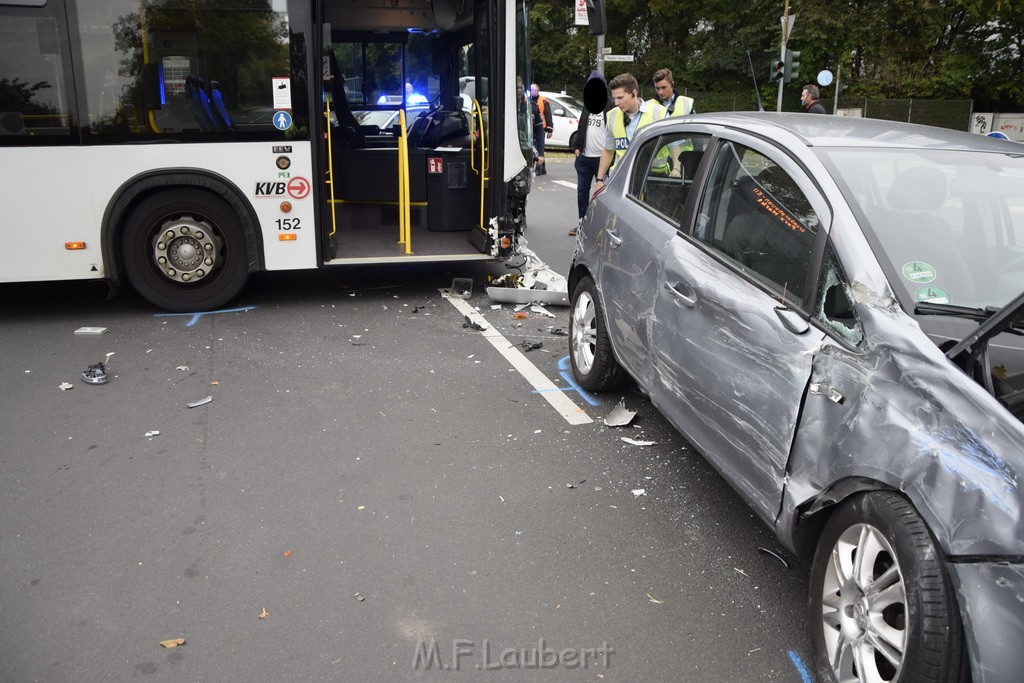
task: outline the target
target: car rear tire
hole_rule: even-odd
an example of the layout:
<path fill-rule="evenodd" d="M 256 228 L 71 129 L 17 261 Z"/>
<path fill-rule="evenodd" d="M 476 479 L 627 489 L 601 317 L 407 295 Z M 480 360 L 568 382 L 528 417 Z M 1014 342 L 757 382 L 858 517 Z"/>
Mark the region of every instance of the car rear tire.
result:
<path fill-rule="evenodd" d="M 203 190 L 188 188 L 162 191 L 144 199 L 129 212 L 121 232 L 121 252 L 125 275 L 136 291 L 152 304 L 169 311 L 188 312 L 214 309 L 233 299 L 244 287 L 248 278 L 248 258 L 245 239 L 238 215 L 224 199 Z"/>
<path fill-rule="evenodd" d="M 569 325 L 570 349 L 570 360 L 574 376 L 583 389 L 597 392 L 615 389 L 623 383 L 626 374 L 615 359 L 607 329 L 607 319 L 593 280 L 588 276 L 581 279 L 573 291 L 571 302 L 571 313 Z"/>
<path fill-rule="evenodd" d="M 944 555 L 919 514 L 901 495 L 889 491 L 860 494 L 846 502 L 831 516 L 819 541 L 812 569 L 809 597 L 809 626 L 817 673 L 821 681 L 950 681 L 965 680 L 967 661 L 959 612 L 944 564 Z"/>

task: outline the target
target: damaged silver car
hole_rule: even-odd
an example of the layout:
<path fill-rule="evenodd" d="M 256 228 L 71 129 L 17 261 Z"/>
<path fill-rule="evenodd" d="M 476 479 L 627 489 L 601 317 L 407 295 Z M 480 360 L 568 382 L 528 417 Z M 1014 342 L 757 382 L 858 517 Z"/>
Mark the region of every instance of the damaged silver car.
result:
<path fill-rule="evenodd" d="M 1024 445 L 1024 145 L 935 128 L 844 117 L 760 114 L 713 114 L 669 119 L 638 132 L 605 189 L 597 194 L 581 227 L 569 277 L 571 360 L 574 376 L 585 390 L 609 390 L 629 377 L 743 497 L 789 549 L 813 561 L 807 611 L 816 672 L 824 681 L 974 680 L 1019 682 L 1024 676 L 1024 529 L 1022 525 Z"/>

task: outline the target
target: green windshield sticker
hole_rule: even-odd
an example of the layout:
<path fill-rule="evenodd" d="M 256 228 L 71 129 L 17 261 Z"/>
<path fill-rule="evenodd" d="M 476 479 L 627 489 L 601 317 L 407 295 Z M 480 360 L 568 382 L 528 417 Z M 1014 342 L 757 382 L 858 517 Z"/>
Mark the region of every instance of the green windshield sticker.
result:
<path fill-rule="evenodd" d="M 916 294 L 916 301 L 921 302 L 940 304 L 946 304 L 951 303 L 951 298 L 949 292 L 941 288 L 928 286 L 921 288 Z"/>
<path fill-rule="evenodd" d="M 936 276 L 934 268 L 930 265 L 921 261 L 911 261 L 904 265 L 902 271 L 904 277 L 913 282 L 924 283 L 932 282 Z"/>

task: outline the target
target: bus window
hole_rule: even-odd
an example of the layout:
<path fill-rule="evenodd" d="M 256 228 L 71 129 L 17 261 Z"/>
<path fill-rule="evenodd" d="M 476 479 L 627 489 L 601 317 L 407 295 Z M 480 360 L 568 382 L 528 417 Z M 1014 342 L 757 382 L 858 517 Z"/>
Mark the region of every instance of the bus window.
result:
<path fill-rule="evenodd" d="M 101 3 L 77 0 L 77 17 L 81 48 L 86 107 L 82 123 L 90 136 L 161 135 L 189 133 L 218 134 L 245 132 L 274 132 L 274 111 L 299 105 L 285 100 L 275 88 L 289 80 L 289 20 L 282 1 L 184 3 L 171 0 L 113 0 Z"/>
<path fill-rule="evenodd" d="M 71 121 L 70 108 L 74 100 L 68 88 L 69 80 L 66 74 L 62 41 L 52 3 L 50 8 L 27 10 L 22 8 L 0 7 L 0 113 L 0 145 L 71 143 Z"/>

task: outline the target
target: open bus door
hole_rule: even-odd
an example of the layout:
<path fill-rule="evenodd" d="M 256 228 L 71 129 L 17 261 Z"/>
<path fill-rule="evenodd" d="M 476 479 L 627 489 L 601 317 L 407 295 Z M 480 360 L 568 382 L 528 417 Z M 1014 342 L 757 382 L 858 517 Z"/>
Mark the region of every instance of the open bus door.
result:
<path fill-rule="evenodd" d="M 519 117 L 494 115 L 517 103 L 504 85 L 525 61 L 525 8 L 495 0 L 468 3 L 439 0 L 424 4 L 427 12 L 398 9 L 358 9 L 328 0 L 323 6 L 322 24 L 324 177 L 324 262 L 330 265 L 375 262 L 487 260 L 510 255 L 523 228 L 529 172 L 519 141 Z M 509 126 L 520 163 L 509 183 L 507 176 Z"/>

